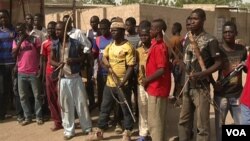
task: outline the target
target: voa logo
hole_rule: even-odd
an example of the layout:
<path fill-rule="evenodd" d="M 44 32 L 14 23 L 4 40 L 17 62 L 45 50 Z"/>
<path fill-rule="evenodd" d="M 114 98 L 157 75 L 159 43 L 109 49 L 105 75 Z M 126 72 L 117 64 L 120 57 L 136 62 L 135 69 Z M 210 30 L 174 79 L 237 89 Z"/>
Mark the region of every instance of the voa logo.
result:
<path fill-rule="evenodd" d="M 227 135 L 230 136 L 246 136 L 246 133 L 244 129 L 226 129 Z"/>

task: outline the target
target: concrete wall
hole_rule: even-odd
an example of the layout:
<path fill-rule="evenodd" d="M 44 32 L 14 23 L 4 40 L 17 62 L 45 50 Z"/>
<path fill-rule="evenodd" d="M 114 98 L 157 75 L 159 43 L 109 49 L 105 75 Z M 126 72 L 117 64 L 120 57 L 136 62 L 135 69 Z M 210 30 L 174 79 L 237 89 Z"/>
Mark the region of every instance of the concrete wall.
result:
<path fill-rule="evenodd" d="M 214 31 L 213 30 L 214 34 L 221 43 L 222 40 L 222 27 L 225 22 L 232 19 L 230 17 L 230 12 L 229 14 L 228 9 L 216 9 L 214 13 L 215 13 L 214 24 L 215 22 Z"/>
<path fill-rule="evenodd" d="M 92 9 L 78 9 L 76 12 L 77 21 L 76 22 L 76 27 L 81 29 L 85 32 L 86 30 L 90 28 L 90 18 L 94 15 L 99 16 L 100 19 L 106 18 L 110 20 L 113 17 L 117 17 L 117 16 L 121 17 L 125 21 L 126 18 L 133 16 L 139 24 L 140 19 L 140 15 L 139 10 L 140 12 L 140 5 L 138 4 L 134 4 L 136 5 L 128 5 L 113 7 L 94 8 Z M 53 20 L 57 21 L 62 19 L 63 15 L 71 13 L 71 10 L 65 10 L 63 11 L 60 7 L 59 12 L 54 13 L 50 11 L 56 11 L 50 8 L 48 9 L 50 10 L 45 9 L 45 11 L 46 17 L 45 15 L 46 22 L 45 20 L 46 26 L 49 21 Z"/>
<path fill-rule="evenodd" d="M 136 19 L 137 23 L 138 24 L 139 24 L 140 18 L 140 5 L 138 4 L 135 4 L 131 5 L 126 5 L 114 7 L 105 8 L 107 9 L 107 14 L 106 18 L 111 19 L 111 18 L 119 16 L 119 17 L 123 18 L 124 22 L 126 19 L 126 18 L 130 17 L 134 17 Z"/>
<path fill-rule="evenodd" d="M 12 7 L 12 24 L 14 25 L 18 22 L 24 22 L 24 18 L 22 4 L 21 6 L 20 0 L 13 0 Z M 24 2 L 25 12 L 26 14 L 29 13 L 33 14 L 40 13 L 40 0 L 32 0 L 32 2 L 29 0 L 23 0 Z M 10 4 L 10 0 L 0 0 L 0 9 L 7 9 L 9 12 Z"/>
<path fill-rule="evenodd" d="M 134 5 L 127 5 L 116 7 L 98 8 L 83 10 L 78 10 L 79 14 L 78 22 L 79 22 L 77 27 L 83 29 L 81 30 L 85 31 L 88 29 L 90 29 L 90 23 L 89 25 L 90 18 L 94 15 L 99 16 L 100 20 L 104 18 L 106 18 L 110 20 L 114 17 L 120 16 L 119 17 L 123 18 L 124 22 L 126 19 L 127 18 L 133 16 L 136 20 L 137 22 L 140 21 L 140 14 L 139 12 L 140 8 L 138 4 Z"/>
<path fill-rule="evenodd" d="M 171 37 L 171 29 L 174 22 L 179 22 L 183 25 L 182 35 L 185 35 L 186 31 L 185 24 L 186 19 L 191 13 L 192 9 L 188 9 L 169 7 L 152 5 L 148 4 L 134 4 L 132 5 L 126 5 L 120 6 L 108 7 L 89 9 L 78 9 L 76 16 L 77 16 L 76 27 L 81 29 L 85 31 L 90 28 L 89 21 L 92 15 L 96 15 L 100 17 L 100 19 L 105 18 L 110 19 L 117 16 L 121 17 L 125 22 L 125 19 L 131 16 L 136 19 L 138 25 L 140 21 L 144 20 L 148 20 L 152 21 L 153 19 L 160 18 L 164 19 L 166 22 L 168 27 L 167 31 L 167 35 Z M 222 26 L 224 22 L 230 20 L 235 17 L 238 28 L 239 33 L 238 38 L 243 39 L 249 46 L 250 29 L 249 20 L 250 14 L 244 13 L 230 12 L 228 8 L 222 9 L 224 8 L 220 8 L 213 11 L 206 11 L 207 18 L 204 27 L 206 31 L 221 40 L 222 34 Z M 51 20 L 55 20 L 62 19 L 63 15 L 71 11 L 63 11 L 55 13 L 51 13 L 51 11 L 46 12 L 47 10 L 45 8 L 46 16 L 46 24 Z"/>
<path fill-rule="evenodd" d="M 249 25 L 250 19 L 250 13 L 244 12 L 238 13 L 240 12 L 231 12 L 230 15 L 230 17 L 234 17 L 236 19 L 236 23 L 238 31 L 238 35 L 237 38 L 243 40 L 242 42 L 248 45 L 249 47 L 250 43 L 250 23 Z"/>
<path fill-rule="evenodd" d="M 216 5 L 217 4 L 184 4 L 183 7 L 185 9 L 190 9 L 195 10 L 193 9 L 199 8 L 203 9 L 207 11 L 215 11 Z"/>
<path fill-rule="evenodd" d="M 185 24 L 186 20 L 186 19 L 189 15 L 191 11 L 191 10 L 177 8 L 161 6 L 151 5 L 146 4 L 144 5 L 140 5 L 140 20 L 147 20 L 151 21 L 155 19 L 160 18 L 164 19 L 167 25 L 167 35 L 170 36 L 171 36 L 171 30 L 173 23 L 177 22 L 181 23 L 183 28 L 182 33 L 183 36 L 186 32 Z"/>
<path fill-rule="evenodd" d="M 53 13 L 47 14 L 46 9 L 45 10 L 45 26 L 47 26 L 47 24 L 51 21 L 61 21 L 64 15 L 70 14 L 72 12 L 70 11 L 62 11 L 57 13 Z"/>
<path fill-rule="evenodd" d="M 79 28 L 83 30 L 84 32 L 88 31 L 86 30 L 91 28 L 90 25 L 90 18 L 95 15 L 99 17 L 100 19 L 100 20 L 104 18 L 105 18 L 105 8 L 97 8 L 93 9 L 83 10 L 78 10 L 78 18 L 75 18 L 79 20 L 78 21 L 77 28 Z"/>
<path fill-rule="evenodd" d="M 171 31 L 172 25 L 176 22 L 178 22 L 182 24 L 183 29 L 181 33 L 184 36 L 186 32 L 187 32 L 185 27 L 186 21 L 186 19 L 190 14 L 192 10 L 190 9 L 186 9 L 171 7 L 160 6 L 144 4 L 142 5 L 140 5 L 140 20 L 148 20 L 152 21 L 154 19 L 161 18 L 165 20 L 168 26 L 167 33 L 168 36 L 171 36 Z M 214 12 L 208 11 L 206 11 L 207 16 L 207 20 L 205 23 L 205 30 L 210 33 L 213 34 L 214 34 L 214 25 L 215 27 L 214 20 Z M 207 22 L 209 21 L 214 21 L 212 22 Z"/>

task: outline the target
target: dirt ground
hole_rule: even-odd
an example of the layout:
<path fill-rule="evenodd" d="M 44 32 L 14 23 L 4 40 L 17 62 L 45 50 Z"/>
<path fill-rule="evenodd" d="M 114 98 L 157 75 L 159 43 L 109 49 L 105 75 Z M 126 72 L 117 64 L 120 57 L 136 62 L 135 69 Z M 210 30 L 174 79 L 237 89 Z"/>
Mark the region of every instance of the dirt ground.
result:
<path fill-rule="evenodd" d="M 44 125 L 38 126 L 35 122 L 26 126 L 22 126 L 18 124 L 15 118 L 13 117 L 1 123 L 0 124 L 0 141 L 63 141 L 63 131 L 62 129 L 55 132 L 53 132 L 49 129 L 53 126 L 53 121 L 48 121 L 43 124 Z M 172 104 L 168 104 L 168 127 L 166 131 L 167 136 L 168 134 L 168 138 L 167 140 L 172 137 L 178 135 L 177 126 L 178 121 L 179 117 L 180 108 L 175 108 Z M 113 132 L 114 128 L 112 128 L 105 132 L 104 135 L 105 141 L 120 141 L 122 135 L 118 135 Z M 214 114 L 214 109 L 211 105 L 210 115 L 211 135 L 211 141 L 215 141 Z M 80 129 L 76 129 L 76 136 L 70 140 L 75 141 L 82 141 L 86 140 L 86 135 L 83 135 Z M 93 112 L 92 117 L 93 122 L 94 126 L 96 125 L 98 118 L 98 114 L 97 110 Z M 131 138 L 135 141 L 138 137 L 138 128 L 135 128 L 133 132 L 133 138 Z M 233 121 L 230 114 L 228 114 L 228 118 L 227 119 L 226 124 L 230 124 L 234 122 Z M 245 80 L 245 77 L 242 79 Z"/>
<path fill-rule="evenodd" d="M 55 132 L 53 132 L 49 129 L 53 126 L 53 121 L 48 121 L 43 124 L 44 125 L 38 126 L 35 122 L 26 126 L 22 126 L 18 124 L 14 117 L 13 117 L 0 124 L 0 141 L 63 141 L 63 131 L 62 129 Z M 172 104 L 168 104 L 168 127 L 166 131 L 166 134 L 168 134 L 168 139 L 173 136 L 175 136 L 178 134 L 177 127 L 178 120 L 179 116 L 180 108 L 175 108 Z M 113 132 L 114 128 L 110 128 L 107 132 L 104 133 L 105 141 L 120 141 L 122 135 L 118 135 Z M 214 115 L 214 111 L 212 106 L 211 108 L 210 116 L 211 132 L 211 141 L 215 141 Z M 86 135 L 83 135 L 80 129 L 76 129 L 76 137 L 73 138 L 72 141 L 83 141 L 86 139 Z M 133 132 L 133 140 L 135 141 L 138 137 L 138 128 L 135 128 Z M 93 124 L 96 125 L 98 117 L 97 116 L 96 111 L 92 116 Z M 227 124 L 231 124 L 232 123 L 232 119 L 230 115 L 230 113 L 227 119 Z"/>

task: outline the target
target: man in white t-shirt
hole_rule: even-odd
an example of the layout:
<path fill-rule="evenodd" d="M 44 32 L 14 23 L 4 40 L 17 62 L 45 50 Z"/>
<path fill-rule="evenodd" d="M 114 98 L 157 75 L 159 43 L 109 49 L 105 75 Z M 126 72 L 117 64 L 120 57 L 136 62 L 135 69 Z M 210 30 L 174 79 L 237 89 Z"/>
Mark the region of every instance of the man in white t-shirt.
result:
<path fill-rule="evenodd" d="M 84 53 L 90 53 L 91 49 L 91 43 L 80 29 L 74 28 L 73 28 L 72 24 L 72 20 L 69 15 L 65 15 L 63 18 L 63 22 L 67 23 L 68 18 L 70 18 L 67 25 L 68 25 L 67 28 L 68 33 L 66 34 L 68 34 L 70 38 L 77 40 L 84 46 Z"/>

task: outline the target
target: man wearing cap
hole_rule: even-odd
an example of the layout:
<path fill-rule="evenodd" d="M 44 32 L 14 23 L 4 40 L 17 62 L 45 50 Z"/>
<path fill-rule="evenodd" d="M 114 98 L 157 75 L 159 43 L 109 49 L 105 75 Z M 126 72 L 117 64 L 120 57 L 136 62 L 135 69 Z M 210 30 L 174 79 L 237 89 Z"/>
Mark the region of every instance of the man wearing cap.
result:
<path fill-rule="evenodd" d="M 118 100 L 123 103 L 124 101 L 121 96 L 121 91 L 117 88 L 121 88 L 127 101 L 131 106 L 131 92 L 129 89 L 128 82 L 127 82 L 133 70 L 133 66 L 135 65 L 135 51 L 131 44 L 124 38 L 125 32 L 125 26 L 121 18 L 116 18 L 111 25 L 111 32 L 114 42 L 108 45 L 105 49 L 103 53 L 103 63 L 108 71 L 108 75 L 106 85 L 103 92 L 103 97 L 102 101 L 100 114 L 99 116 L 98 127 L 96 131 L 92 132 L 89 137 L 89 140 L 99 140 L 103 139 L 103 130 L 108 128 L 108 122 L 110 113 L 113 107 L 113 103 L 118 102 L 114 100 Z M 125 104 L 121 104 L 122 111 L 124 116 L 124 123 L 123 127 L 124 127 L 123 137 L 122 141 L 130 141 L 131 132 L 133 127 L 133 120 L 128 108 Z M 118 85 L 114 80 L 114 74 L 118 79 Z"/>

